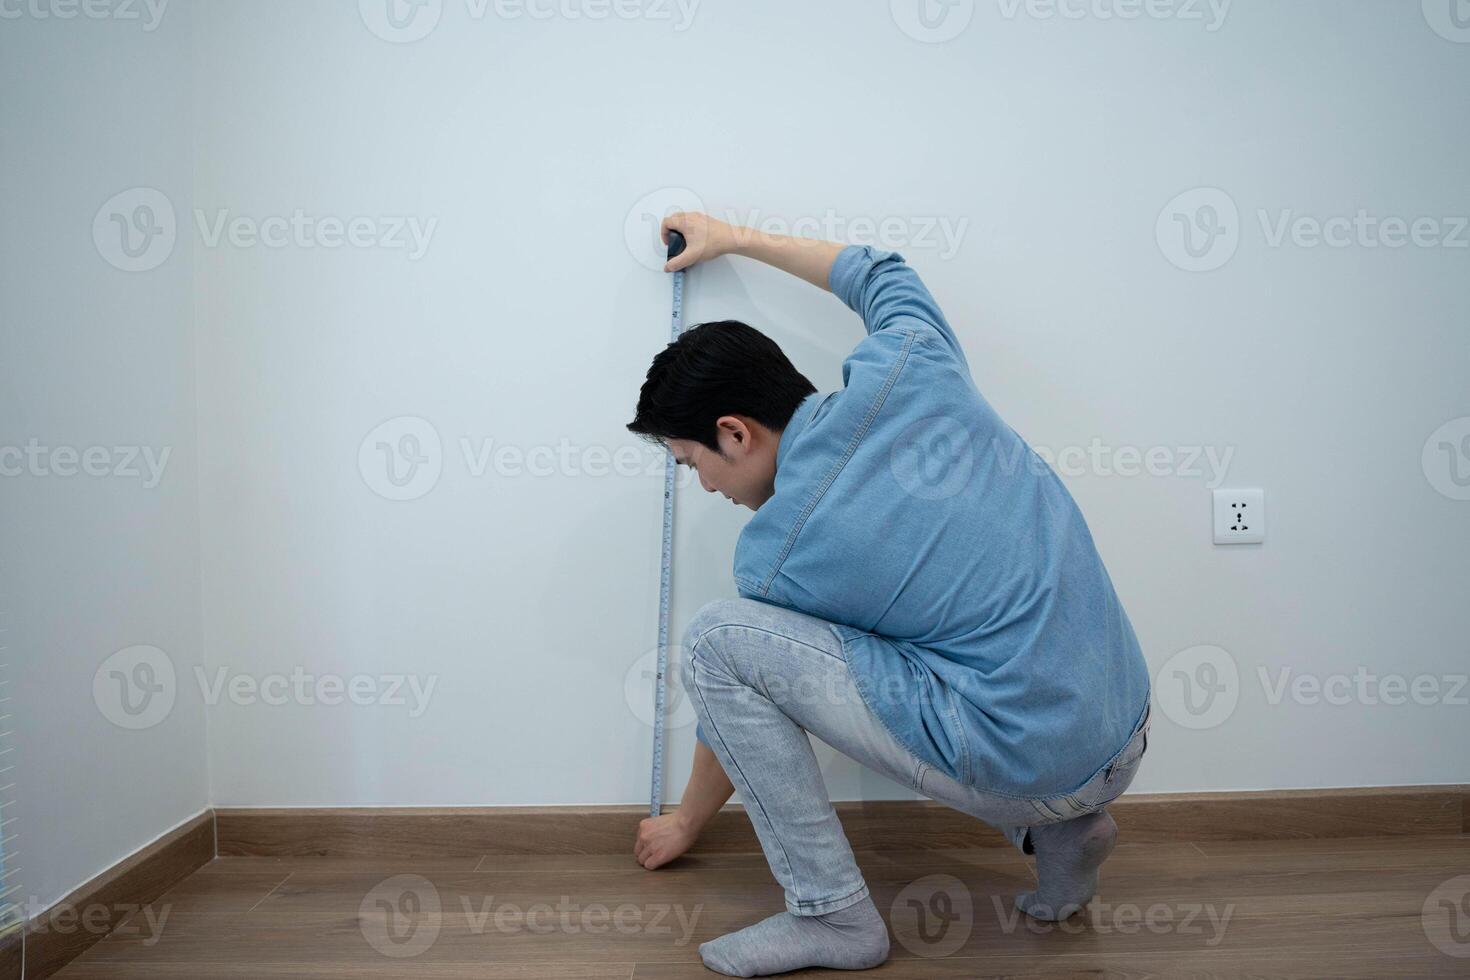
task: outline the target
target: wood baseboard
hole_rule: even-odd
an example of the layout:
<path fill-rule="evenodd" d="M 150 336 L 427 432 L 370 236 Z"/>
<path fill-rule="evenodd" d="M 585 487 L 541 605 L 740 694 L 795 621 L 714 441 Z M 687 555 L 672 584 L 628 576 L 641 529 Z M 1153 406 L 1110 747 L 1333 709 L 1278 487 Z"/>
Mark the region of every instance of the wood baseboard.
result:
<path fill-rule="evenodd" d="M 221 856 L 448 857 L 476 854 L 598 854 L 627 852 L 646 809 L 632 806 L 558 807 L 352 808 L 217 808 L 217 850 Z M 1137 842 L 1296 839 L 1457 834 L 1470 832 L 1470 785 L 1172 794 L 1129 794 L 1110 807 L 1126 840 Z M 921 801 L 838 802 L 837 811 L 854 849 L 939 849 L 1004 845 L 1002 835 L 981 822 L 936 803 Z M 740 806 L 724 808 L 699 839 L 698 849 L 707 852 L 757 851 L 760 847 Z"/>
<path fill-rule="evenodd" d="M 206 811 L 81 886 L 50 909 L 0 937 L 0 980 L 37 980 L 48 977 L 115 928 L 138 906 L 151 902 L 215 856 L 428 858 L 494 854 L 616 854 L 628 851 L 646 808 L 631 806 L 560 807 L 356 808 L 222 808 Z M 1128 795 L 1110 807 L 1127 841 L 1162 842 L 1455 835 L 1470 832 L 1470 785 Z M 1002 835 L 979 821 L 927 800 L 838 803 L 837 810 L 854 850 L 927 850 L 1005 845 Z M 759 851 L 751 825 L 739 805 L 724 808 L 702 835 L 696 849 L 706 852 Z"/>
<path fill-rule="evenodd" d="M 182 879 L 213 859 L 216 853 L 214 811 L 206 810 L 82 885 L 5 938 L 8 945 L 0 951 L 0 980 L 20 978 L 23 957 L 25 980 L 40 980 L 51 975 L 114 929 L 137 908 L 157 898 Z"/>

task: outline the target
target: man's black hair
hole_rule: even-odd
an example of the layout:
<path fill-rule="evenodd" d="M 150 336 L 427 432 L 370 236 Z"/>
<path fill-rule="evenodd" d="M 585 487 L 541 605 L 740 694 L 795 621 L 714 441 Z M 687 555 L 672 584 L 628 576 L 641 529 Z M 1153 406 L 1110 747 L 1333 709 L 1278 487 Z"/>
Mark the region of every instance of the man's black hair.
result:
<path fill-rule="evenodd" d="M 800 403 L 816 390 L 769 337 L 741 321 L 729 320 L 704 323 L 690 328 L 655 356 L 640 393 L 634 420 L 626 428 L 653 441 L 672 439 L 693 440 L 719 453 L 716 423 L 724 415 L 743 415 L 776 432 L 783 431 Z"/>

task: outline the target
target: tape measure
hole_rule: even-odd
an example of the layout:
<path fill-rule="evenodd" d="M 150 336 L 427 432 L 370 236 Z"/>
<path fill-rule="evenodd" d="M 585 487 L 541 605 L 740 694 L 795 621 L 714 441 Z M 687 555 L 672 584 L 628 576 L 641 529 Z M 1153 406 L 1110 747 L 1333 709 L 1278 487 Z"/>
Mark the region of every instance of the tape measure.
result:
<path fill-rule="evenodd" d="M 660 576 L 657 663 L 655 683 L 653 760 L 652 764 L 650 816 L 660 816 L 663 790 L 663 769 L 672 560 L 673 513 L 676 465 L 672 452 L 666 449 L 663 500 L 661 560 Z M 683 329 L 683 295 L 685 272 L 681 270 L 673 273 L 672 294 L 671 341 L 678 339 Z M 670 260 L 684 251 L 686 244 L 683 234 L 670 230 L 667 256 Z"/>

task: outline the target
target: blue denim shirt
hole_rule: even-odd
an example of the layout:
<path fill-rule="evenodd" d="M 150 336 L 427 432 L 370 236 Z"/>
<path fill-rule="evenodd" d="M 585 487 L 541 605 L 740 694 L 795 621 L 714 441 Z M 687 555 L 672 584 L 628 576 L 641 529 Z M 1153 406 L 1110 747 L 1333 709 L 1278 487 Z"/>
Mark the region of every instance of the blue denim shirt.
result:
<path fill-rule="evenodd" d="M 774 495 L 750 519 L 738 541 L 733 568 L 740 595 L 804 612 L 835 623 L 852 675 L 868 706 L 912 753 L 963 783 L 1000 793 L 1031 797 L 1058 795 L 1080 786 L 1124 746 L 1145 709 L 1151 683 L 1141 650 L 1079 509 L 1057 476 L 993 410 L 975 386 L 959 341 L 921 280 L 897 254 L 852 246 L 842 251 L 829 276 L 832 291 L 862 317 L 868 335 L 843 363 L 843 390 L 808 396 L 779 438 Z"/>

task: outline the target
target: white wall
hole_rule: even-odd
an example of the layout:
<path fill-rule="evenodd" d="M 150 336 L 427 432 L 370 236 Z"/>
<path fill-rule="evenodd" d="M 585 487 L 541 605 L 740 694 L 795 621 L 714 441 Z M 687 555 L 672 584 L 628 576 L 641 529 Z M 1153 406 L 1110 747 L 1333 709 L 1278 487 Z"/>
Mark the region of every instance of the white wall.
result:
<path fill-rule="evenodd" d="M 121 53 L 88 56 L 86 30 L 7 60 L 32 86 L 6 156 L 24 163 L 23 195 L 6 194 L 27 226 L 53 221 L 54 239 L 6 226 L 7 249 L 42 250 L 5 271 L 21 325 L 81 308 L 46 336 L 43 372 L 5 359 L 32 422 L 5 431 L 172 442 L 171 503 L 149 527 L 47 486 L 25 500 L 77 523 L 64 561 L 47 547 L 49 579 L 26 583 L 41 610 L 32 647 L 73 652 L 45 669 L 58 709 L 36 736 L 73 787 L 58 804 L 128 780 L 171 781 L 136 795 L 178 817 L 201 797 L 197 703 L 207 704 L 209 801 L 218 805 L 630 803 L 644 798 L 651 731 L 625 681 L 653 645 L 660 491 L 657 465 L 635 475 L 586 475 L 601 453 L 638 450 L 624 428 L 651 355 L 665 342 L 668 279 L 640 263 L 651 243 L 625 241 L 676 194 L 689 188 L 707 209 L 748 218 L 898 222 L 900 251 L 922 272 L 959 328 L 982 390 L 1036 446 L 1197 447 L 1230 454 L 1226 486 L 1263 486 L 1271 529 L 1263 547 L 1210 544 L 1208 475 L 1067 473 L 1154 667 L 1162 712 L 1138 790 L 1247 789 L 1469 781 L 1470 711 L 1443 696 L 1467 670 L 1470 503 L 1453 494 L 1448 458 L 1420 450 L 1443 423 L 1469 415 L 1465 248 L 1271 247 L 1257 215 L 1466 216 L 1470 45 L 1437 35 L 1417 3 L 1233 3 L 1220 27 L 1179 19 L 1044 18 L 981 2 L 965 30 L 942 45 L 904 33 L 885 3 L 701 2 L 683 31 L 673 19 L 505 18 L 468 0 L 445 0 L 433 31 L 411 43 L 392 43 L 366 22 L 381 8 L 324 2 L 193 5 L 187 85 L 170 76 L 131 101 L 112 81 Z M 689 283 L 691 320 L 741 316 L 773 334 L 822 388 L 858 338 L 859 323 L 828 296 L 737 260 L 697 269 Z M 128 643 L 155 642 L 178 663 L 180 705 L 165 725 L 125 739 L 90 717 L 88 684 L 101 656 Z M 139 184 L 171 189 L 180 239 L 170 263 L 133 277 L 111 274 L 84 233 L 108 193 Z M 728 559 L 745 514 L 690 487 L 679 496 L 676 629 L 707 599 L 733 594 Z M 1437 679 L 1438 704 L 1271 702 L 1256 673 L 1285 667 L 1322 679 L 1357 671 Z M 1155 231 L 1174 197 L 1199 186 L 1226 190 L 1241 216 L 1230 261 L 1210 272 L 1184 272 L 1177 241 Z M 322 247 L 270 219 L 414 219 L 429 246 L 420 257 L 398 247 Z M 1214 644 L 1235 666 L 1234 712 L 1188 715 L 1170 660 L 1178 651 Z M 312 704 L 291 690 L 293 675 L 435 685 L 426 703 Z M 397 492 L 377 442 L 416 438 L 437 479 Z M 836 757 L 826 765 L 834 798 L 903 795 Z M 498 446 L 571 453 L 550 475 L 505 472 Z M 231 219 L 286 235 L 281 248 L 212 236 Z M 172 544 L 139 576 L 130 535 L 156 542 L 166 526 Z M 674 731 L 671 796 L 692 750 L 692 724 Z M 81 286 L 39 292 L 47 272 L 83 268 Z M 185 330 L 184 259 L 193 263 L 194 334 Z M 170 776 L 139 746 L 172 746 Z M 198 576 L 187 566 L 196 498 Z M 129 128 L 126 106 L 165 135 Z M 110 750 L 80 758 L 101 730 Z M 167 75 L 168 56 L 133 67 Z"/>
<path fill-rule="evenodd" d="M 132 216 L 139 186 L 158 189 L 186 208 L 191 177 L 188 113 L 188 27 L 185 11 L 171 11 L 150 31 L 140 21 L 14 17 L 8 4 L 0 28 L 0 445 L 0 568 L 10 739 L 16 807 L 4 810 L 16 901 L 39 909 L 208 806 L 202 701 L 166 683 L 169 665 L 182 675 L 200 661 L 199 546 L 193 325 L 188 251 L 157 246 L 150 254 L 162 262 L 150 272 L 126 272 L 107 261 L 123 259 L 109 213 Z M 115 671 L 131 685 L 138 664 L 154 668 L 151 685 L 170 688 L 153 696 L 135 687 L 124 700 Z M 93 222 L 106 204 L 100 247 L 93 242 Z M 154 648 L 136 660 L 113 655 L 137 646 Z"/>
<path fill-rule="evenodd" d="M 198 203 L 237 214 L 406 215 L 439 222 L 423 258 L 377 249 L 200 249 L 201 485 L 206 655 L 212 672 L 414 673 L 439 679 L 427 709 L 222 703 L 210 711 L 213 794 L 218 804 L 607 803 L 642 799 L 650 732 L 624 701 L 624 672 L 653 642 L 659 477 L 471 475 L 458 442 L 608 448 L 638 445 L 622 431 L 649 359 L 664 341 L 668 283 L 624 247 L 625 222 L 668 186 L 691 188 L 709 209 L 786 217 L 968 222 L 957 253 L 919 241 L 904 248 L 958 324 L 981 387 L 1021 433 L 1040 446 L 1197 446 L 1232 452 L 1227 485 L 1264 486 L 1272 522 L 1265 546 L 1231 550 L 1212 546 L 1206 477 L 1069 476 L 1155 668 L 1181 649 L 1212 643 L 1231 653 L 1245 685 L 1227 722 L 1195 732 L 1161 717 L 1140 790 L 1179 790 L 1465 781 L 1465 707 L 1268 704 L 1255 670 L 1463 675 L 1470 611 L 1459 601 L 1470 573 L 1470 504 L 1437 494 L 1419 465 L 1423 442 L 1444 421 L 1467 414 L 1466 250 L 1266 247 L 1256 209 L 1304 214 L 1465 215 L 1469 47 L 1437 36 L 1416 4 L 1236 2 L 1217 31 L 1202 22 L 1039 19 L 981 2 L 968 29 L 947 44 L 920 43 L 900 30 L 885 3 L 700 3 L 686 31 L 669 20 L 507 19 L 447 0 L 437 27 L 415 43 L 388 43 L 340 4 L 213 6 L 198 36 Z M 691 318 L 744 317 L 775 335 L 819 384 L 832 387 L 860 325 L 830 299 L 750 265 L 726 261 L 694 274 Z M 1155 219 L 1174 195 L 1201 185 L 1225 188 L 1243 215 L 1238 254 L 1209 274 L 1176 269 L 1155 242 Z M 744 515 L 693 490 L 680 497 L 676 619 L 731 591 L 728 559 Z M 437 486 L 410 502 L 376 496 L 358 470 L 359 444 L 381 421 L 424 418 L 443 442 Z M 839 759 L 830 768 L 837 797 L 898 793 Z M 687 764 L 693 727 L 675 733 L 673 769 Z"/>

